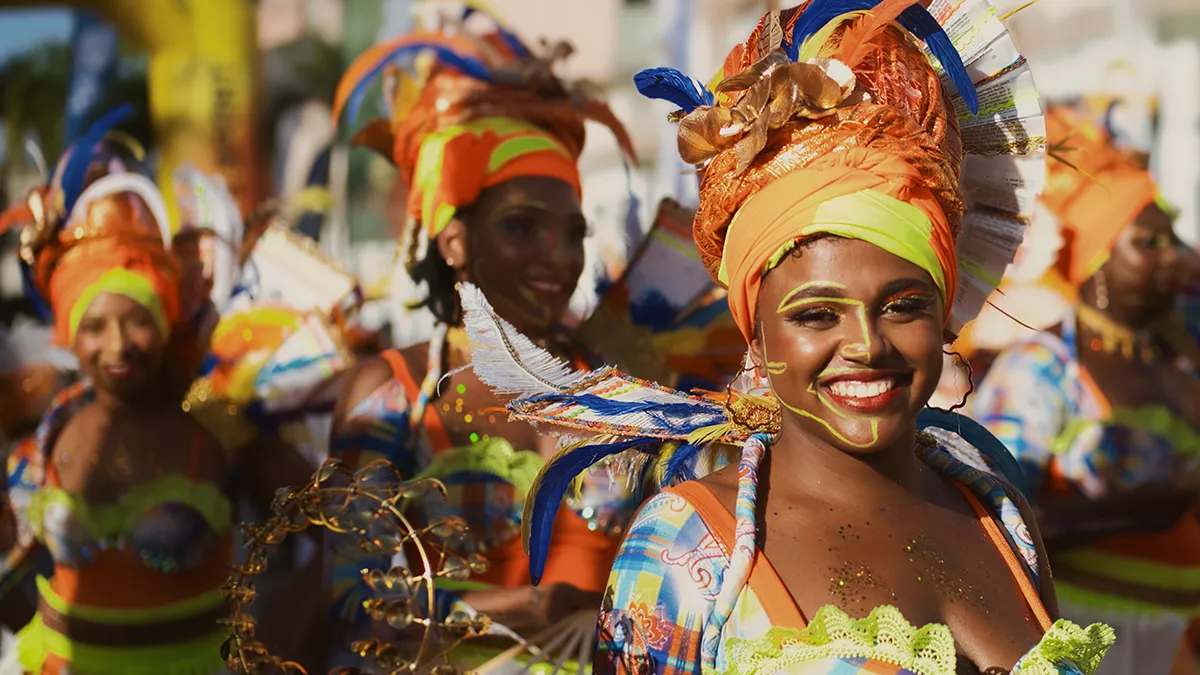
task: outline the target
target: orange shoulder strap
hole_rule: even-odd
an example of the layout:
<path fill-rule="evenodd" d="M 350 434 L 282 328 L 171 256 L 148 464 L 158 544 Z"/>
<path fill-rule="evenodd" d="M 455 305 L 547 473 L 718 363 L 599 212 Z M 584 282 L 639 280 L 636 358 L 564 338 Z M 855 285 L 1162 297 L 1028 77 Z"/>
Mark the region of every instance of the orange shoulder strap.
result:
<path fill-rule="evenodd" d="M 773 626 L 804 628 L 807 622 L 788 590 L 762 551 L 757 551 L 753 567 L 748 581 Z M 685 498 L 705 523 L 711 533 L 715 536 L 727 557 L 731 555 L 736 522 L 735 518 L 707 487 L 697 481 L 689 481 L 665 490 Z"/>
<path fill-rule="evenodd" d="M 991 515 L 983 506 L 972 491 L 960 483 L 954 483 L 970 504 L 986 533 L 1005 561 L 1027 602 L 1044 632 L 1049 630 L 1053 624 L 1042 603 L 1040 595 L 1030 579 L 1025 565 L 1013 550 L 1012 545 L 994 521 Z"/>
<path fill-rule="evenodd" d="M 381 357 L 387 361 L 392 371 L 393 376 L 404 388 L 411 405 L 420 399 L 420 385 L 413 377 L 407 363 L 398 350 L 388 350 L 381 353 Z M 443 421 L 432 403 L 428 403 L 424 413 L 422 423 L 428 435 L 434 453 L 453 447 Z"/>

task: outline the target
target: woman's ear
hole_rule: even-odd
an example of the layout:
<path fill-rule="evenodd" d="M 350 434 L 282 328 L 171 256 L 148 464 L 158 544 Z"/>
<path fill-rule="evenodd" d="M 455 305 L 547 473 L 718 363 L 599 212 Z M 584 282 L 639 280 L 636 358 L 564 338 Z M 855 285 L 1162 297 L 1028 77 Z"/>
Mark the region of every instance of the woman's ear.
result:
<path fill-rule="evenodd" d="M 449 222 L 445 228 L 437 237 L 435 241 L 439 252 L 448 265 L 456 271 L 462 271 L 468 269 L 468 239 L 466 223 L 461 219 L 456 217 Z"/>
<path fill-rule="evenodd" d="M 758 377 L 766 377 L 767 373 L 763 333 L 760 323 L 756 328 L 754 335 L 750 343 L 749 355 L 751 363 Z"/>

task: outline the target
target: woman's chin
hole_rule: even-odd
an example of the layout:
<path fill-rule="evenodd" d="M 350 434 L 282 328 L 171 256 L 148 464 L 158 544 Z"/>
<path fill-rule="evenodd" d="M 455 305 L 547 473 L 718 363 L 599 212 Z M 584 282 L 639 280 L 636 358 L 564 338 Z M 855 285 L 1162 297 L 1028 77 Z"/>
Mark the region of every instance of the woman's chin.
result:
<path fill-rule="evenodd" d="M 910 419 L 907 424 L 898 416 L 894 419 L 878 418 L 841 424 L 832 424 L 827 427 L 823 425 L 816 431 L 834 447 L 847 454 L 862 455 L 876 454 L 895 447 L 903 441 L 911 441 L 913 426 Z"/>

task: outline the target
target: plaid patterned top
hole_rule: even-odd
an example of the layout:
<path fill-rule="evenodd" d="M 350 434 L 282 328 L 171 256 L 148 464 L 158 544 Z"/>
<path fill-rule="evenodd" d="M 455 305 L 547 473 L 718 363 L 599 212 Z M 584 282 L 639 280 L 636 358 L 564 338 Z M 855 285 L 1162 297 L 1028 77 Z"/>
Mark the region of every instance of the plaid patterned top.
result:
<path fill-rule="evenodd" d="M 1062 323 L 1062 337 L 1044 331 L 1009 349 L 996 360 L 970 403 L 970 416 L 988 428 L 1017 457 L 1035 493 L 1040 489 L 1069 490 L 1091 499 L 1153 483 L 1170 483 L 1193 462 L 1200 449 L 1200 434 L 1164 407 L 1155 405 L 1134 409 L 1112 407 L 1082 367 L 1077 356 L 1075 319 L 1072 314 Z"/>
<path fill-rule="evenodd" d="M 741 553 L 733 543 L 734 519 L 699 483 L 685 483 L 650 498 L 632 524 L 615 561 L 599 619 L 595 673 L 658 674 L 756 672 L 737 645 L 759 642 L 752 659 L 757 663 L 770 656 L 760 643 L 772 640 L 776 651 L 807 642 L 793 639 L 806 623 L 762 553 L 752 550 L 754 565 L 733 564 Z M 1051 627 L 1036 595 L 1038 572 L 1031 536 L 1007 492 L 990 474 L 963 463 L 942 445 L 924 451 L 923 458 L 929 466 L 957 482 L 978 506 L 977 512 L 997 514 L 1022 568 L 1013 570 L 1045 628 Z M 787 672 L 817 675 L 952 673 L 955 660 L 952 640 L 945 631 L 948 651 L 940 661 L 947 669 L 932 669 L 918 657 L 903 665 L 881 661 L 879 655 L 847 655 L 852 651 L 813 650 L 810 658 L 789 661 Z M 738 522 L 753 499 L 757 465 L 744 459 L 739 484 Z M 1058 658 L 1052 666 L 1065 675 L 1084 672 L 1068 657 Z M 727 609 L 722 588 L 740 587 Z M 740 584 L 729 576 L 743 574 L 749 568 L 748 583 Z"/>

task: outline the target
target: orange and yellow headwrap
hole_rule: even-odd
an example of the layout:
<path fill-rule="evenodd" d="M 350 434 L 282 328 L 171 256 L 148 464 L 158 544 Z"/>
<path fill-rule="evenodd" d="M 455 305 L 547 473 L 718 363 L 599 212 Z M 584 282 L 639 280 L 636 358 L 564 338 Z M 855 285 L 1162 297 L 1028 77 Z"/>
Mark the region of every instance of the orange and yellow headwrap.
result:
<path fill-rule="evenodd" d="M 1067 107 L 1055 107 L 1046 112 L 1047 135 L 1052 159 L 1048 162 L 1046 187 L 1042 195 L 1043 204 L 1059 219 L 1064 242 L 1056 268 L 1076 289 L 1103 265 L 1122 230 L 1133 222 L 1141 211 L 1158 200 L 1157 188 L 1151 176 L 1136 160 L 1114 147 L 1109 134 Z"/>
<path fill-rule="evenodd" d="M 547 133 L 532 125 L 508 118 L 490 117 L 449 127 L 429 135 L 421 145 L 408 196 L 408 214 L 422 224 L 430 237 L 436 237 L 449 223 L 458 209 L 474 203 L 481 191 L 517 177 L 544 177 L 558 179 L 572 186 L 578 195 L 582 192 L 576 160 L 562 144 Z"/>
<path fill-rule="evenodd" d="M 700 203 L 692 231 L 702 257 L 712 276 L 728 288 L 731 312 L 747 341 L 752 339 L 758 293 L 764 274 L 800 239 L 823 233 L 868 241 L 925 269 L 941 290 L 948 315 L 957 284 L 955 244 L 964 208 L 957 186 L 962 162 L 961 136 L 945 89 L 917 45 L 890 20 L 913 2 L 890 2 L 871 13 L 843 18 L 820 36 L 825 42 L 804 62 L 788 62 L 781 51 L 756 61 L 767 16 L 744 45 L 737 46 L 727 58 L 715 105 L 699 108 L 681 121 L 680 147 L 683 157 L 707 161 L 701 180 Z M 783 44 L 788 45 L 794 24 L 807 6 L 781 12 Z M 741 134 L 728 134 L 728 129 L 746 117 Z M 785 102 L 793 110 L 780 121 Z M 789 77 L 781 78 L 777 71 L 787 68 Z"/>
<path fill-rule="evenodd" d="M 46 236 L 36 252 L 28 255 L 34 262 L 34 281 L 49 301 L 55 317 L 55 341 L 64 346 L 73 345 L 78 327 L 88 308 L 97 297 L 105 293 L 120 294 L 148 308 L 166 339 L 182 314 L 179 292 L 180 264 L 165 246 L 160 229 L 150 216 L 140 196 L 126 192 L 118 192 L 97 198 L 82 200 L 64 226 Z"/>
<path fill-rule="evenodd" d="M 441 16 L 437 30 L 419 30 L 391 43 L 372 47 L 350 66 L 339 85 L 334 104 L 335 121 L 347 109 L 352 119 L 370 81 L 385 73 L 391 119 L 376 119 L 357 133 L 354 143 L 372 148 L 395 163 L 408 190 L 407 212 L 431 237 L 441 233 L 458 209 L 471 205 L 484 189 L 521 176 L 561 179 L 580 192 L 580 178 L 576 164 L 585 144 L 585 120 L 593 120 L 610 127 L 627 157 L 636 162 L 630 137 L 608 107 L 581 89 L 562 82 L 550 67 L 573 51 L 565 42 L 554 45 L 542 54 L 535 54 L 496 20 L 478 21 L 486 14 L 473 6 L 461 16 Z"/>

